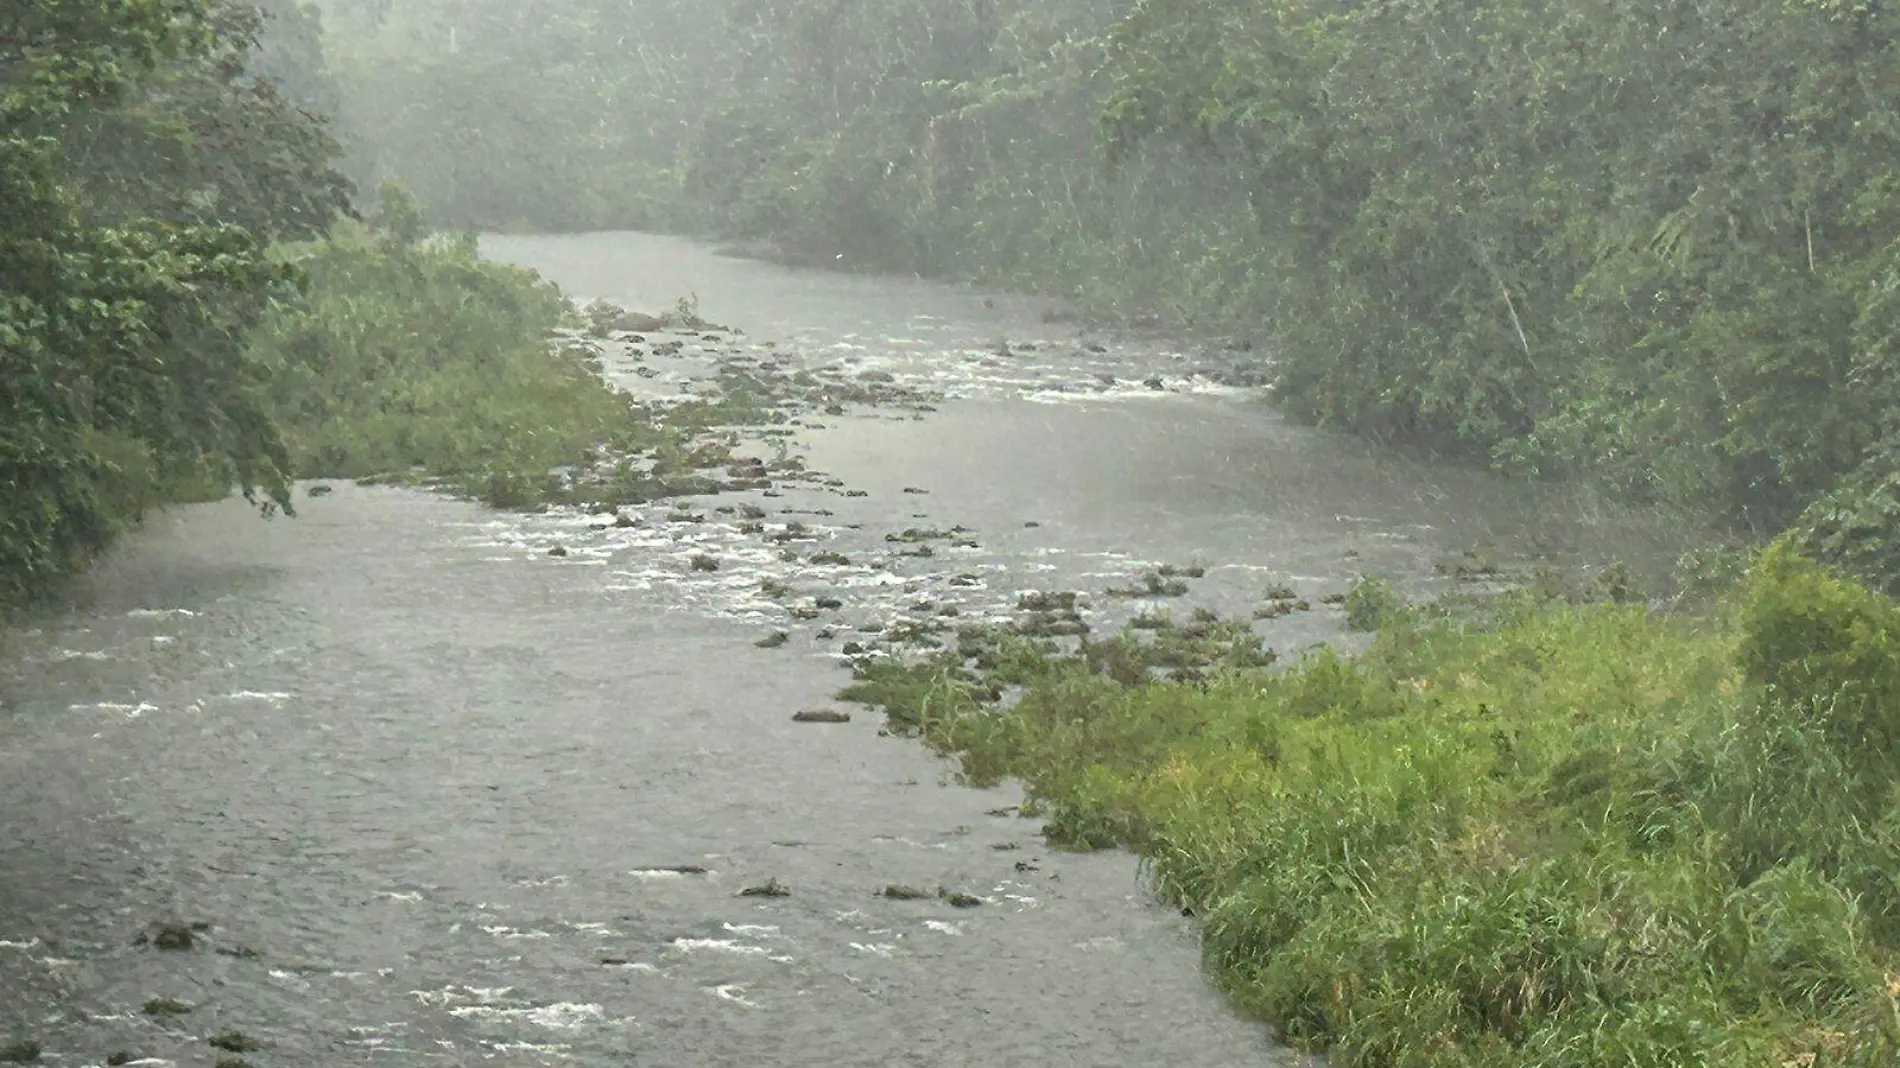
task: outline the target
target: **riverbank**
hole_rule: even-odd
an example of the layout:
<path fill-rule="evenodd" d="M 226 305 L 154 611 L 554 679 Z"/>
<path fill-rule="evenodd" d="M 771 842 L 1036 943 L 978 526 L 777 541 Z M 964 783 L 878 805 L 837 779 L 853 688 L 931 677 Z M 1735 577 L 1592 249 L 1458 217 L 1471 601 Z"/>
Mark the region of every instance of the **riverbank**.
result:
<path fill-rule="evenodd" d="M 1900 608 L 1777 547 L 1758 560 L 1741 589 L 1716 613 L 1688 618 L 1525 592 L 1480 605 L 1404 607 L 1384 588 L 1363 586 L 1347 599 L 1351 619 L 1379 633 L 1365 654 L 1349 660 L 1322 649 L 1276 672 L 1260 672 L 1257 638 L 1233 624 L 1152 616 L 1119 634 L 1062 648 L 1034 627 L 966 630 L 952 650 L 906 666 L 864 664 L 847 697 L 882 707 L 893 730 L 920 735 L 976 784 L 1019 778 L 1058 849 L 1130 848 L 1143 857 L 1156 895 L 1203 922 L 1205 961 L 1236 1005 L 1337 1065 L 1596 1066 L 1605 1064 L 1888 1065 L 1900 1048 L 1900 812 L 1895 807 Z"/>

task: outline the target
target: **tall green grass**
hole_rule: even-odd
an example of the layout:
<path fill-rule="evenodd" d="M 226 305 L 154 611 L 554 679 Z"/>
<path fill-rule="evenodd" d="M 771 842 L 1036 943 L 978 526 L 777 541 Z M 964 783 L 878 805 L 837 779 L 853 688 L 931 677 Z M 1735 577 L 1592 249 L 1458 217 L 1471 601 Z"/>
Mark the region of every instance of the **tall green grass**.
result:
<path fill-rule="evenodd" d="M 532 505 L 552 492 L 556 468 L 592 466 L 608 452 L 652 444 L 658 435 L 651 421 L 636 417 L 627 398 L 606 386 L 582 352 L 551 348 L 551 336 L 569 309 L 559 290 L 530 271 L 480 260 L 473 237 L 429 237 L 378 231 L 346 221 L 322 242 L 285 250 L 309 278 L 302 299 L 281 303 L 252 336 L 251 352 L 270 372 L 276 409 L 299 477 L 421 476 L 505 506 Z"/>
<path fill-rule="evenodd" d="M 1021 777 L 1056 843 L 1081 848 L 1123 844 L 1143 855 L 1158 895 L 1204 920 L 1206 962 L 1232 997 L 1301 1046 L 1324 1048 L 1338 1067 L 1871 1066 L 1900 1063 L 1900 630 L 1896 605 L 1777 546 L 1759 558 L 1738 595 L 1718 614 L 1692 620 L 1614 604 L 1572 605 L 1517 596 L 1475 623 L 1417 610 L 1385 610 L 1371 651 L 1353 661 L 1322 651 L 1280 672 L 1212 666 L 1191 680 L 1135 682 L 1112 666 L 1151 647 L 1132 633 L 1064 657 L 1047 644 L 970 631 L 959 650 L 917 667 L 867 667 L 850 696 L 886 705 L 894 725 L 920 731 L 978 781 Z M 1023 685 L 1019 701 L 997 702 L 1008 683 Z"/>

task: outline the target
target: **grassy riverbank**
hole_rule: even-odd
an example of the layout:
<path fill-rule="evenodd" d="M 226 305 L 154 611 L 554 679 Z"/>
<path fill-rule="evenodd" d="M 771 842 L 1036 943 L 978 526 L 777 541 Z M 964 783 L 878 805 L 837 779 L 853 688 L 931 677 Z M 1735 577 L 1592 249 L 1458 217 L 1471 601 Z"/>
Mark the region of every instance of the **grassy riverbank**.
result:
<path fill-rule="evenodd" d="M 551 346 L 555 331 L 572 313 L 560 291 L 530 271 L 480 260 L 472 237 L 424 238 L 415 224 L 377 230 L 342 222 L 326 241 L 286 251 L 309 278 L 303 300 L 280 304 L 252 336 L 254 358 L 270 369 L 275 409 L 298 477 L 412 478 L 470 494 L 500 506 L 531 506 L 559 496 L 558 468 L 592 469 L 604 459 L 650 448 L 670 435 L 602 381 L 584 348 Z"/>
<path fill-rule="evenodd" d="M 1205 623 L 1144 638 L 1133 633 L 1062 656 L 1048 642 L 994 632 L 965 632 L 960 649 L 911 668 L 869 667 L 849 696 L 887 706 L 893 726 L 919 731 L 977 782 L 1020 776 L 1058 844 L 1131 847 L 1147 859 L 1157 893 L 1203 919 L 1208 964 L 1239 1005 L 1349 1066 L 1887 1065 L 1900 1049 L 1900 608 L 1779 548 L 1770 550 L 1720 612 L 1691 620 L 1615 604 L 1574 604 L 1517 596 L 1465 617 L 1423 608 L 1387 612 L 1371 650 L 1355 662 L 1320 652 L 1279 673 L 1234 666 L 1259 661 L 1236 631 Z M 1186 663 L 1198 678 L 1137 682 Z"/>

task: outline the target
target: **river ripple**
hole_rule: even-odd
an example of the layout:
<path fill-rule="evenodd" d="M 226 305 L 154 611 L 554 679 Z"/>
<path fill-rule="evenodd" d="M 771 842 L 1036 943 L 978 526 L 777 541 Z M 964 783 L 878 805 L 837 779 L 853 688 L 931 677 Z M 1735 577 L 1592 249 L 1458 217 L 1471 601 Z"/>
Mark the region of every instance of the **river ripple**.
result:
<path fill-rule="evenodd" d="M 60 606 L 5 637 L 0 680 L 0 1039 L 38 1038 L 50 1064 L 102 1064 L 116 1051 L 176 1064 L 211 1064 L 208 1037 L 234 1029 L 264 1042 L 257 1065 L 402 1064 L 1225 1065 L 1293 1063 L 1259 1028 L 1233 1017 L 1198 974 L 1192 928 L 1147 900 L 1126 854 L 1049 854 L 1007 790 L 973 791 L 944 783 L 945 767 L 913 744 L 880 738 L 869 715 L 839 726 L 792 724 L 791 712 L 829 702 L 846 642 L 870 643 L 893 624 L 1008 618 L 1021 589 L 1080 589 L 1089 618 L 1108 627 L 1143 607 L 1102 592 L 1163 563 L 1207 568 L 1178 605 L 1243 613 L 1280 581 L 1317 600 L 1372 566 L 1428 588 L 1434 559 L 1482 543 L 1509 557 L 1667 546 L 1666 534 L 1578 499 L 1404 461 L 1278 420 L 1250 394 L 1242 356 L 1049 324 L 1041 303 L 937 285 L 800 272 L 719 257 L 692 243 L 630 235 L 490 239 L 488 253 L 540 268 L 575 293 L 654 308 L 696 290 L 707 315 L 746 328 L 727 355 L 776 353 L 800 367 L 879 372 L 945 399 L 921 420 L 876 411 L 802 420 L 788 446 L 821 475 L 761 492 L 630 511 L 633 527 L 575 513 L 512 517 L 413 491 L 338 485 L 291 520 L 260 521 L 237 503 L 175 509 L 129 540 Z M 692 387 L 694 353 L 654 375 L 660 357 L 618 353 L 606 370 L 629 385 Z M 1283 650 L 1338 635 L 1337 612 L 1321 607 L 1258 625 Z M 209 925 L 183 953 L 134 944 L 155 920 Z M 975 894 L 978 908 L 878 897 L 892 882 Z M 904 530 L 960 528 L 922 556 Z M 142 1009 L 162 997 L 191 1010 L 157 1018 Z M 790 897 L 739 896 L 775 878 Z"/>

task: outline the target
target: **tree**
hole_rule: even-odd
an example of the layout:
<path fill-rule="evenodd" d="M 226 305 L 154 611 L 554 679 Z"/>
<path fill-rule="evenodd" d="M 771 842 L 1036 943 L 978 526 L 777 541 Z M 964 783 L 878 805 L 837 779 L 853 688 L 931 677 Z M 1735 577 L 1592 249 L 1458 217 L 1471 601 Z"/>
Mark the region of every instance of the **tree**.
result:
<path fill-rule="evenodd" d="M 0 217 L 8 221 L 0 233 L 0 603 L 19 602 L 96 554 L 162 495 L 164 473 L 206 467 L 228 474 L 265 509 L 289 508 L 287 458 L 262 396 L 264 372 L 243 357 L 243 334 L 273 296 L 287 293 L 296 276 L 267 255 L 270 238 L 319 232 L 342 204 L 346 189 L 324 160 L 330 148 L 316 117 L 284 107 L 272 89 L 242 80 L 242 59 L 255 44 L 255 20 L 222 0 L 47 0 L 0 11 Z M 165 156 L 171 102 L 183 106 L 192 154 L 182 159 Z M 88 146 L 117 153 L 96 168 L 71 153 Z M 208 138 L 232 154 L 217 161 L 194 138 Z M 102 140 L 110 129 L 127 133 L 123 144 Z"/>

